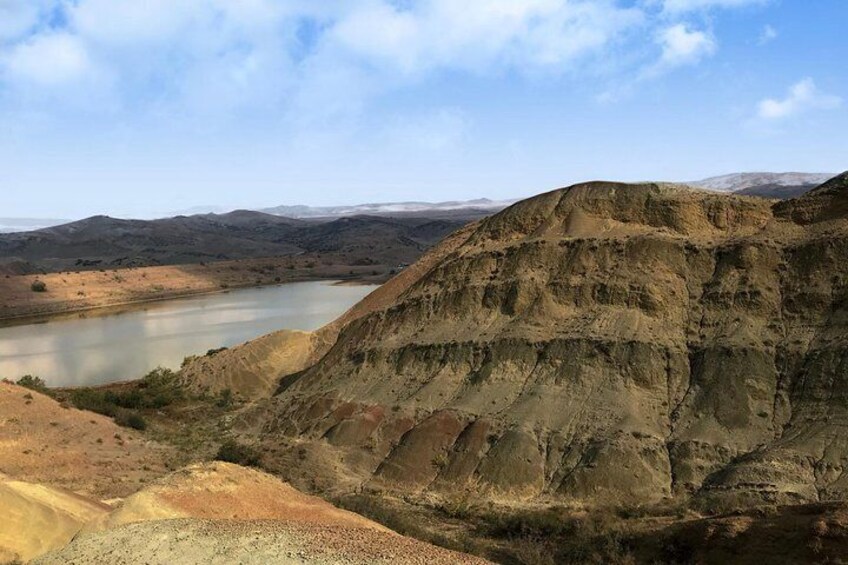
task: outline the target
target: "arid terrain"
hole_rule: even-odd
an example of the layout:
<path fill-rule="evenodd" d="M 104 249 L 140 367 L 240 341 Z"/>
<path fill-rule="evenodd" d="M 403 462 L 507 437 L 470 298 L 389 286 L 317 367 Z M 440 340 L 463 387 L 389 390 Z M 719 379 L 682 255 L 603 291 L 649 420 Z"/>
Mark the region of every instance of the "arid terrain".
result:
<path fill-rule="evenodd" d="M 117 426 L 109 417 L 73 408 L 37 392 L 0 381 L 0 457 L 4 474 L 0 475 L 0 501 L 4 510 L 0 531 L 0 562 L 36 558 L 36 563 L 198 563 L 202 554 L 204 560 L 261 563 L 485 563 L 479 559 L 464 556 L 400 536 L 376 523 L 311 496 L 304 495 L 270 475 L 228 463 L 197 464 L 169 474 L 176 451 L 134 431 Z"/>
<path fill-rule="evenodd" d="M 117 562 L 182 562 L 191 546 L 203 560 L 262 562 L 455 562 L 461 557 L 422 545 L 381 528 L 501 563 L 758 563 L 841 562 L 848 548 L 848 494 L 842 478 L 848 454 L 843 436 L 844 301 L 848 288 L 848 172 L 797 199 L 782 201 L 707 192 L 680 185 L 587 183 L 530 198 L 451 234 L 336 321 L 315 332 L 279 332 L 236 347 L 188 359 L 180 372 L 97 389 L 50 391 L 57 400 L 5 383 L 5 409 L 16 413 L 0 431 L 30 448 L 0 438 L 15 466 L 0 468 L 15 484 L 0 492 L 33 492 L 21 482 L 77 492 L 85 499 L 67 503 L 69 494 L 49 494 L 66 507 L 53 549 L 37 562 L 96 562 L 108 553 Z M 128 449 L 125 489 L 43 464 L 58 444 L 83 463 Z M 95 410 L 122 422 L 142 418 L 142 432 L 132 432 L 73 406 Z M 23 430 L 21 416 L 40 405 L 35 431 Z M 271 475 L 206 460 L 217 459 L 259 467 Z M 45 455 L 31 460 L 16 454 L 39 447 Z M 21 504 L 33 509 L 44 501 L 29 494 Z M 75 431 L 89 420 L 92 436 Z"/>
<path fill-rule="evenodd" d="M 424 257 L 428 265 L 388 284 L 368 298 L 374 307 L 346 324 L 335 343 L 317 363 L 282 380 L 275 396 L 246 415 L 243 433 L 265 449 L 264 463 L 298 485 L 340 495 L 354 492 L 450 500 L 469 492 L 474 500 L 502 504 L 563 504 L 581 510 L 672 505 L 705 517 L 707 530 L 748 520 L 712 522 L 710 517 L 735 509 L 844 500 L 840 402 L 841 318 L 848 176 L 841 175 L 799 199 L 781 202 L 700 192 L 676 185 L 589 183 L 531 198 L 456 234 Z M 793 510 L 773 510 L 770 519 L 792 521 Z M 826 507 L 811 506 L 811 515 L 831 515 Z"/>
<path fill-rule="evenodd" d="M 840 210 L 848 204 L 843 175 L 799 200 L 781 203 L 698 192 L 680 186 L 585 184 L 526 200 L 483 222 L 392 302 L 348 325 L 327 355 L 280 390 L 266 416 L 263 431 L 268 437 L 291 436 L 311 444 L 327 458 L 346 462 L 345 477 L 361 486 L 438 493 L 469 482 L 496 496 L 558 499 L 586 505 L 654 503 L 683 496 L 709 506 L 742 502 L 812 502 L 842 497 L 838 405 L 826 401 L 839 391 L 840 309 L 843 281 L 840 254 L 845 225 Z"/>

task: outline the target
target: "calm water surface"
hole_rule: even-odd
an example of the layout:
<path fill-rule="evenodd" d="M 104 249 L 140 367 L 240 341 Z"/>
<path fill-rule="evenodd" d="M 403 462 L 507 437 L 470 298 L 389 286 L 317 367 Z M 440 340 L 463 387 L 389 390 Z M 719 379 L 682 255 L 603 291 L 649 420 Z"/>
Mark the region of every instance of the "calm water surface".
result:
<path fill-rule="evenodd" d="M 0 378 L 16 379 L 25 374 L 40 375 L 50 386 L 69 386 L 92 385 L 140 377 L 158 366 L 178 368 L 185 356 L 204 353 L 209 349 L 232 346 L 280 329 L 314 330 L 336 318 L 375 288 L 371 286 L 334 286 L 329 281 L 286 284 L 274 287 L 238 290 L 227 293 L 155 303 L 119 314 L 62 319 L 43 323 L 0 328 Z"/>

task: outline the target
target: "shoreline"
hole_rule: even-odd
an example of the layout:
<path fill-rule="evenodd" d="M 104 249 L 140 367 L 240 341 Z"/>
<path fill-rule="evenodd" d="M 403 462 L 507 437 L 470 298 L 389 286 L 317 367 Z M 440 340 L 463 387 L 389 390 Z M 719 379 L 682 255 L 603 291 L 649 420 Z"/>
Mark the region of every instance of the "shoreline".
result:
<path fill-rule="evenodd" d="M 390 266 L 353 266 L 340 263 L 318 263 L 312 259 L 281 257 L 193 264 L 59 272 L 36 275 L 15 275 L 0 277 L 0 328 L 41 323 L 73 317 L 102 315 L 160 302 L 225 293 L 234 290 L 269 287 L 296 282 L 330 281 L 338 285 L 381 284 L 390 276 Z M 38 292 L 30 288 L 36 280 L 46 284 L 46 291 Z"/>
<path fill-rule="evenodd" d="M 67 319 L 84 318 L 90 313 L 93 317 L 116 315 L 141 309 L 146 305 L 168 302 L 183 299 L 226 294 L 235 291 L 277 287 L 295 283 L 318 282 L 324 281 L 334 286 L 378 286 L 382 283 L 368 281 L 361 277 L 346 280 L 337 276 L 331 277 L 317 276 L 300 278 L 285 281 L 260 284 L 249 284 L 217 289 L 190 291 L 176 291 L 159 296 L 142 298 L 99 305 L 63 308 L 41 313 L 32 313 L 8 316 L 0 316 L 0 329 L 17 326 L 43 324 Z"/>

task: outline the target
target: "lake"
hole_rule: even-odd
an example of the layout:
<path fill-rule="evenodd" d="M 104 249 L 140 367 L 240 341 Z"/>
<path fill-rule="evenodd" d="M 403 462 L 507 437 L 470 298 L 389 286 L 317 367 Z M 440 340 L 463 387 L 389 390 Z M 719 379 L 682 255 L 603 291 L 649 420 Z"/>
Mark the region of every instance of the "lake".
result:
<path fill-rule="evenodd" d="M 373 290 L 375 286 L 341 286 L 325 281 L 295 283 L 151 303 L 118 313 L 100 315 L 89 312 L 76 317 L 53 320 L 45 323 L 0 327 L 0 377 L 15 380 L 26 374 L 40 376 L 51 386 L 85 386 L 138 378 L 158 366 L 178 369 L 186 356 L 206 353 L 210 349 L 233 346 L 274 331 L 283 329 L 314 330 L 335 319 Z"/>

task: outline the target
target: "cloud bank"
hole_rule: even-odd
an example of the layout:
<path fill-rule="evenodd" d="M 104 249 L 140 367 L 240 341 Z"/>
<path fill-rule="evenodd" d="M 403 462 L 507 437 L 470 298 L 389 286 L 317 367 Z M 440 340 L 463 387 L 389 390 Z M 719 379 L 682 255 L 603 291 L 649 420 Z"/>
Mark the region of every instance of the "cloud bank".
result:
<path fill-rule="evenodd" d="M 116 112 L 218 116 L 273 111 L 282 116 L 335 115 L 356 109 L 380 93 L 448 73 L 476 75 L 554 75 L 594 73 L 623 50 L 640 54 L 634 64 L 657 74 L 697 63 L 715 52 L 719 43 L 709 31 L 681 19 L 691 11 L 758 3 L 747 0 L 671 0 L 636 3 L 613 0 L 471 0 L 460 3 L 450 0 L 364 0 L 360 2 L 277 0 L 0 0 L 0 84 L 5 105 L 32 106 L 43 112 L 60 109 L 68 102 L 91 113 Z"/>

